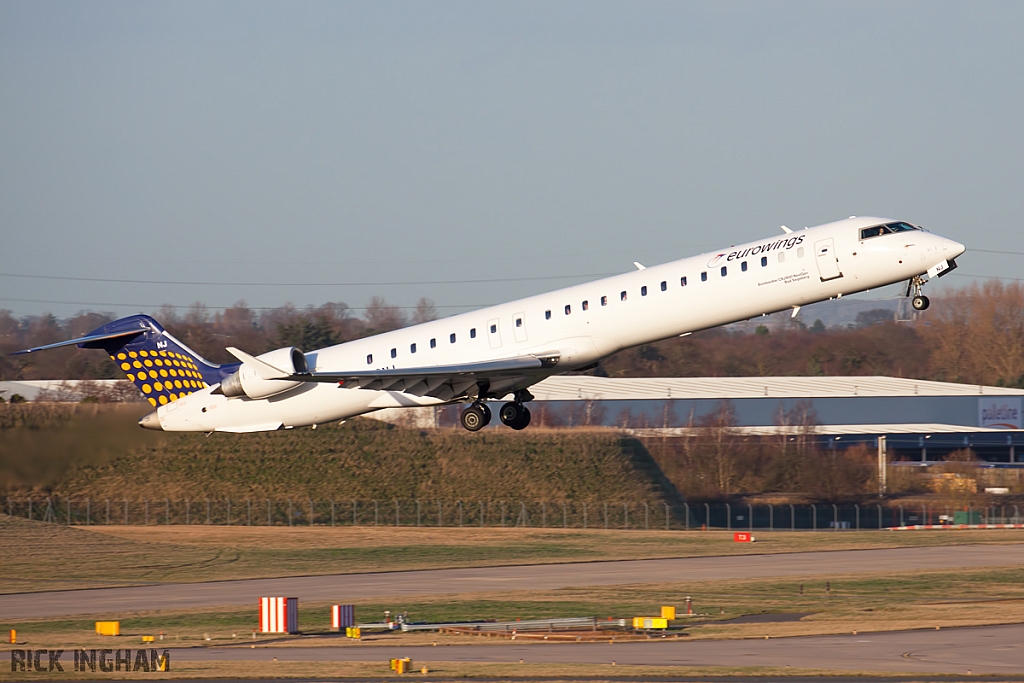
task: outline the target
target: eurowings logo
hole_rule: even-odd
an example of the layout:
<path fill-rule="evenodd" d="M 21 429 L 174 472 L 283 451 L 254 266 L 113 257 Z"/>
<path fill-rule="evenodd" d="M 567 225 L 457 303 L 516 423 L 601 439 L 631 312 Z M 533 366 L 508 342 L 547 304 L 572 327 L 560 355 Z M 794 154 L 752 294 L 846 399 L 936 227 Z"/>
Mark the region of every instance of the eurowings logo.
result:
<path fill-rule="evenodd" d="M 717 266 L 727 254 L 723 252 L 718 254 L 712 259 L 708 263 L 708 268 L 713 268 Z"/>

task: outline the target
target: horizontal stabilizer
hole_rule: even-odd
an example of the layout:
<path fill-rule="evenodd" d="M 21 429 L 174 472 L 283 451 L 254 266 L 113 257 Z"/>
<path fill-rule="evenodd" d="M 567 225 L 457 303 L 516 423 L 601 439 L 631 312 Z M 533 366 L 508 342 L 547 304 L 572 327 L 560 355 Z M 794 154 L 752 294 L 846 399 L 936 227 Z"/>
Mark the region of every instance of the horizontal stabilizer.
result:
<path fill-rule="evenodd" d="M 10 355 L 28 354 L 60 347 L 85 344 L 86 343 L 121 338 L 125 338 L 125 344 L 129 341 L 128 337 L 135 337 L 144 334 L 146 330 L 129 330 L 103 334 L 95 334 L 69 340 L 13 352 Z"/>

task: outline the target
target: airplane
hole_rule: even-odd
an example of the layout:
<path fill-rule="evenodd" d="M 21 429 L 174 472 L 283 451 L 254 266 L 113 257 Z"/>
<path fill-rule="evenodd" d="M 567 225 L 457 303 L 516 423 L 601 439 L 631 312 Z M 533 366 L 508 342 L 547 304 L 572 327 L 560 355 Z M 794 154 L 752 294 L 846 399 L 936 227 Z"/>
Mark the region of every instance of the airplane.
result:
<path fill-rule="evenodd" d="M 487 401 L 508 399 L 497 412 L 501 422 L 515 431 L 530 424 L 529 387 L 551 375 L 587 369 L 620 350 L 789 309 L 795 317 L 801 306 L 904 281 L 916 311 L 930 306 L 922 288 L 928 280 L 951 273 L 965 246 L 905 221 L 873 217 L 853 217 L 797 231 L 782 226 L 783 234 L 651 267 L 636 263 L 634 271 L 309 352 L 288 346 L 255 357 L 235 347 L 226 348 L 239 362 L 219 365 L 203 359 L 146 314 L 115 320 L 79 338 L 19 351 L 20 355 L 68 345 L 104 350 L 155 409 L 138 421 L 142 428 L 178 432 L 258 432 L 326 424 L 386 408 L 466 404 L 460 418 L 463 428 L 475 432 L 489 424 L 492 414 Z"/>

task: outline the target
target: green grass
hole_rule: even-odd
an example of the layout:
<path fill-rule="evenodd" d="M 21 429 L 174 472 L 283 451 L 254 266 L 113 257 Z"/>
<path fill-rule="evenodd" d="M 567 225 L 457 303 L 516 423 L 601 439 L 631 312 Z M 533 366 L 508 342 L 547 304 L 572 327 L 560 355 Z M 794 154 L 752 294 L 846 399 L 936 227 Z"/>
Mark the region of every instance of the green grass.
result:
<path fill-rule="evenodd" d="M 356 620 L 364 622 L 381 621 L 385 610 L 408 613 L 411 621 L 450 622 L 491 619 L 504 620 L 583 616 L 627 618 L 658 613 L 660 605 L 676 605 L 687 638 L 719 638 L 892 630 L 1024 622 L 1024 568 L 938 572 L 888 573 L 871 577 L 836 574 L 827 592 L 825 579 L 747 580 L 580 588 L 514 593 L 484 593 L 457 597 L 373 599 L 356 602 Z M 123 643 L 145 634 L 165 633 L 165 644 L 194 645 L 250 642 L 257 615 L 255 607 L 239 607 L 148 612 L 110 615 L 121 620 Z M 88 645 L 115 642 L 92 634 L 94 619 L 60 618 L 11 621 L 21 640 L 31 646 Z M 329 632 L 329 604 L 309 602 L 300 606 L 300 629 L 308 635 Z M 767 624 L 730 624 L 728 620 L 745 614 L 801 613 L 810 615 L 798 622 Z M 369 638 L 368 642 L 392 644 L 420 642 L 421 635 L 393 633 Z M 282 638 L 285 643 L 338 645 L 345 643 L 334 638 L 321 641 L 298 637 Z M 688 620 L 681 617 L 687 596 L 691 596 L 697 617 Z M 461 641 L 464 637 L 430 634 L 427 640 Z"/>
<path fill-rule="evenodd" d="M 682 557 L 986 543 L 999 544 L 1020 542 L 1022 535 L 1014 531 L 915 532 L 781 532 L 760 534 L 754 544 L 734 543 L 729 532 L 686 532 L 515 528 L 317 527 L 159 526 L 141 527 L 69 527 L 0 515 L 0 533 L 9 547 L 19 549 L 0 558 L 1 592 L 7 593 L 152 583 L 187 582 L 375 571 L 673 557 Z"/>
<path fill-rule="evenodd" d="M 562 501 L 660 501 L 660 491 L 649 474 L 650 458 L 636 443 L 610 431 L 575 432 L 488 430 L 474 434 L 452 429 L 422 430 L 394 427 L 374 420 L 358 419 L 344 424 L 257 434 L 163 434 L 155 437 L 136 427 L 137 409 L 103 406 L 66 410 L 0 405 L 0 484 L 19 500 L 30 494 L 92 500 L 98 511 L 104 499 L 142 501 L 184 500 L 245 500 L 369 500 Z"/>

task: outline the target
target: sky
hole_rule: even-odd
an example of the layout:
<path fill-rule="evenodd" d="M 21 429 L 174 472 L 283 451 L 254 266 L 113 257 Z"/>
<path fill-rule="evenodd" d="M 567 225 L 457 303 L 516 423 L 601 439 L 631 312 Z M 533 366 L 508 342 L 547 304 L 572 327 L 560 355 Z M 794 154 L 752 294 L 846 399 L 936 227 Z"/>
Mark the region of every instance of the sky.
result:
<path fill-rule="evenodd" d="M 929 288 L 964 285 L 979 277 L 1024 278 L 1024 40 L 1024 2 L 638 2 L 215 2 L 0 2 L 0 307 L 20 316 L 93 310 L 123 315 L 201 302 L 214 309 L 243 301 L 253 308 L 345 302 L 358 310 L 375 294 L 405 308 L 430 297 L 443 316 L 611 274 L 707 251 L 853 215 L 878 215 L 905 219 L 968 245 L 958 270 Z"/>

